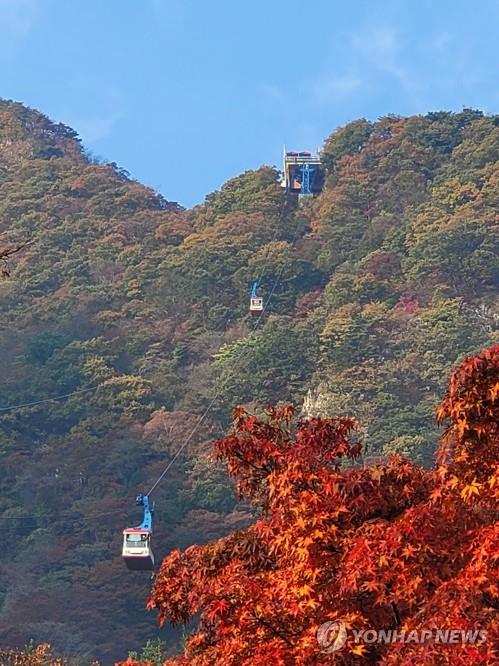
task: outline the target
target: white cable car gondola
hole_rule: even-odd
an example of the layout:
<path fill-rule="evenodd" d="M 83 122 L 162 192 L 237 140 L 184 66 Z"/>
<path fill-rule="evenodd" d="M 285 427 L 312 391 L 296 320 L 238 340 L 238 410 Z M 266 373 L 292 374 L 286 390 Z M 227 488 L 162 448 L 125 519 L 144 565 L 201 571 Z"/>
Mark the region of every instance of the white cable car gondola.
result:
<path fill-rule="evenodd" d="M 260 315 L 263 311 L 263 298 L 257 295 L 257 290 L 259 282 L 260 281 L 256 281 L 253 285 L 251 293 L 250 302 L 250 313 L 255 316 Z"/>
<path fill-rule="evenodd" d="M 149 571 L 154 570 L 154 556 L 151 547 L 152 525 L 152 518 L 153 508 L 150 504 L 148 495 L 139 495 L 136 499 L 136 504 L 144 507 L 144 517 L 142 522 L 138 527 L 126 528 L 123 531 L 123 542 L 122 557 L 128 569 L 136 571 Z"/>

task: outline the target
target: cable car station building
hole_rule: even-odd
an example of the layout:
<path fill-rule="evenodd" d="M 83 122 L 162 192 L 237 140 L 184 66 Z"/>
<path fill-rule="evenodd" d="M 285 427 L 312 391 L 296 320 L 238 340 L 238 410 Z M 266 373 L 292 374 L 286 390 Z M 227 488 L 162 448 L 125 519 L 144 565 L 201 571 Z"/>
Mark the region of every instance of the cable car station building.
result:
<path fill-rule="evenodd" d="M 299 197 L 306 197 L 313 196 L 321 192 L 324 178 L 319 154 L 313 155 L 309 152 L 288 152 L 284 148 L 284 162 L 283 171 L 284 177 L 281 185 L 285 187 L 287 192 L 299 195 Z"/>

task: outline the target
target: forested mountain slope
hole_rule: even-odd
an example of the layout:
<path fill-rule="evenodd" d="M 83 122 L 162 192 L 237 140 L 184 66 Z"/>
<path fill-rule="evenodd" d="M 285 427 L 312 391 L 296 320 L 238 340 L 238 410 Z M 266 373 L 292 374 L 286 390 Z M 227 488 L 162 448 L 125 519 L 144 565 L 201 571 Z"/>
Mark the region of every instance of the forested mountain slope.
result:
<path fill-rule="evenodd" d="M 18 104 L 0 101 L 0 229 L 2 243 L 32 238 L 31 244 L 10 259 L 10 276 L 0 282 L 0 355 L 3 381 L 0 386 L 1 526 L 7 544 L 0 571 L 0 626 L 5 644 L 50 640 L 61 653 L 83 657 L 99 656 L 107 664 L 156 634 L 155 620 L 143 611 L 149 580 L 127 572 L 119 559 L 122 528 L 140 518 L 132 509 L 135 493 L 147 490 L 211 403 L 210 413 L 157 493 L 157 558 L 176 546 L 205 541 L 252 520 L 249 510 L 237 506 L 223 471 L 206 457 L 210 440 L 225 433 L 233 405 L 242 402 L 257 410 L 269 402 L 292 401 L 308 413 L 358 416 L 371 454 L 399 451 L 429 463 L 437 441 L 433 410 L 442 393 L 448 371 L 463 356 L 497 340 L 499 119 L 468 110 L 407 118 L 387 117 L 374 124 L 360 119 L 333 133 L 323 146 L 327 177 L 323 194 L 301 205 L 284 195 L 275 169 L 267 167 L 235 177 L 193 210 L 183 210 L 133 180 L 114 164 L 99 164 L 86 155 L 74 131 Z M 262 296 L 273 297 L 257 332 L 247 312 L 250 282 L 262 277 Z M 10 410 L 6 407 L 87 389 L 68 398 Z"/>

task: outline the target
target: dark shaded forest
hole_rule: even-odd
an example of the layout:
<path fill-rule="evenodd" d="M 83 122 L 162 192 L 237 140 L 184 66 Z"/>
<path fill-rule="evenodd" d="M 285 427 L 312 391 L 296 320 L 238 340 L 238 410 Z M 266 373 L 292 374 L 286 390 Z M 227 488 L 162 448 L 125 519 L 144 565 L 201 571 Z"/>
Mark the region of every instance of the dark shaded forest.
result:
<path fill-rule="evenodd" d="M 218 538 L 255 520 L 252 508 L 238 503 L 224 469 L 210 458 L 210 441 L 227 433 L 236 403 L 258 413 L 269 403 L 292 402 L 304 416 L 350 416 L 358 419 L 369 456 L 401 453 L 429 467 L 439 438 L 433 412 L 444 391 L 448 373 L 460 359 L 498 340 L 498 249 L 499 119 L 471 110 L 405 118 L 390 116 L 373 123 L 361 119 L 335 131 L 324 143 L 325 188 L 319 197 L 301 204 L 282 193 L 276 168 L 265 166 L 232 179 L 197 207 L 187 211 L 138 183 L 114 163 L 104 165 L 86 153 L 75 131 L 19 104 L 0 101 L 0 248 L 25 247 L 7 257 L 0 286 L 0 449 L 1 463 L 0 524 L 8 544 L 0 569 L 0 632 L 3 644 L 14 646 L 49 641 L 59 653 L 83 664 L 97 657 L 106 665 L 166 631 L 157 629 L 155 617 L 144 610 L 151 581 L 126 571 L 120 557 L 122 527 L 139 521 L 133 497 L 147 490 L 211 404 L 210 412 L 156 494 L 156 555 L 159 559 L 173 549 Z M 263 297 L 273 296 L 257 331 L 248 313 L 249 287 L 260 276 Z M 75 392 L 69 398 L 9 408 Z"/>

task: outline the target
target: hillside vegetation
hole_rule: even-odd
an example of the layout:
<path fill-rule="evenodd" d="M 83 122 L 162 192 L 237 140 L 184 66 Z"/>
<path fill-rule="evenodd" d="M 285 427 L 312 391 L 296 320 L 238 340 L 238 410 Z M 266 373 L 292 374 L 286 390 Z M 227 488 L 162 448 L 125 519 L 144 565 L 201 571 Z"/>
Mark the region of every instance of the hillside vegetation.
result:
<path fill-rule="evenodd" d="M 209 441 L 226 433 L 234 404 L 258 411 L 268 403 L 293 402 L 305 415 L 352 416 L 359 419 L 369 455 L 399 452 L 429 466 L 438 438 L 433 415 L 450 370 L 460 358 L 497 340 L 499 119 L 470 110 L 404 118 L 389 116 L 373 124 L 361 119 L 335 131 L 325 142 L 323 158 L 327 172 L 324 193 L 303 205 L 283 195 L 276 168 L 266 167 L 235 177 L 193 210 L 185 210 L 134 181 L 115 164 L 100 164 L 86 154 L 74 131 L 16 103 L 0 101 L 0 240 L 6 247 L 31 237 L 32 242 L 9 259 L 9 274 L 0 283 L 0 355 L 3 381 L 0 386 L 0 525 L 9 544 L 0 571 L 0 626 L 6 645 L 50 641 L 60 653 L 86 662 L 97 656 L 106 664 L 158 634 L 154 618 L 144 611 L 149 580 L 126 572 L 120 560 L 121 528 L 140 519 L 132 509 L 135 493 L 147 491 L 210 404 L 210 412 L 157 493 L 157 558 L 178 547 L 217 538 L 254 520 L 252 510 L 237 502 L 224 470 L 209 459 Z M 263 296 L 273 297 L 257 331 L 248 314 L 249 284 L 261 276 Z M 84 390 L 68 398 L 9 410 L 3 408 Z"/>

